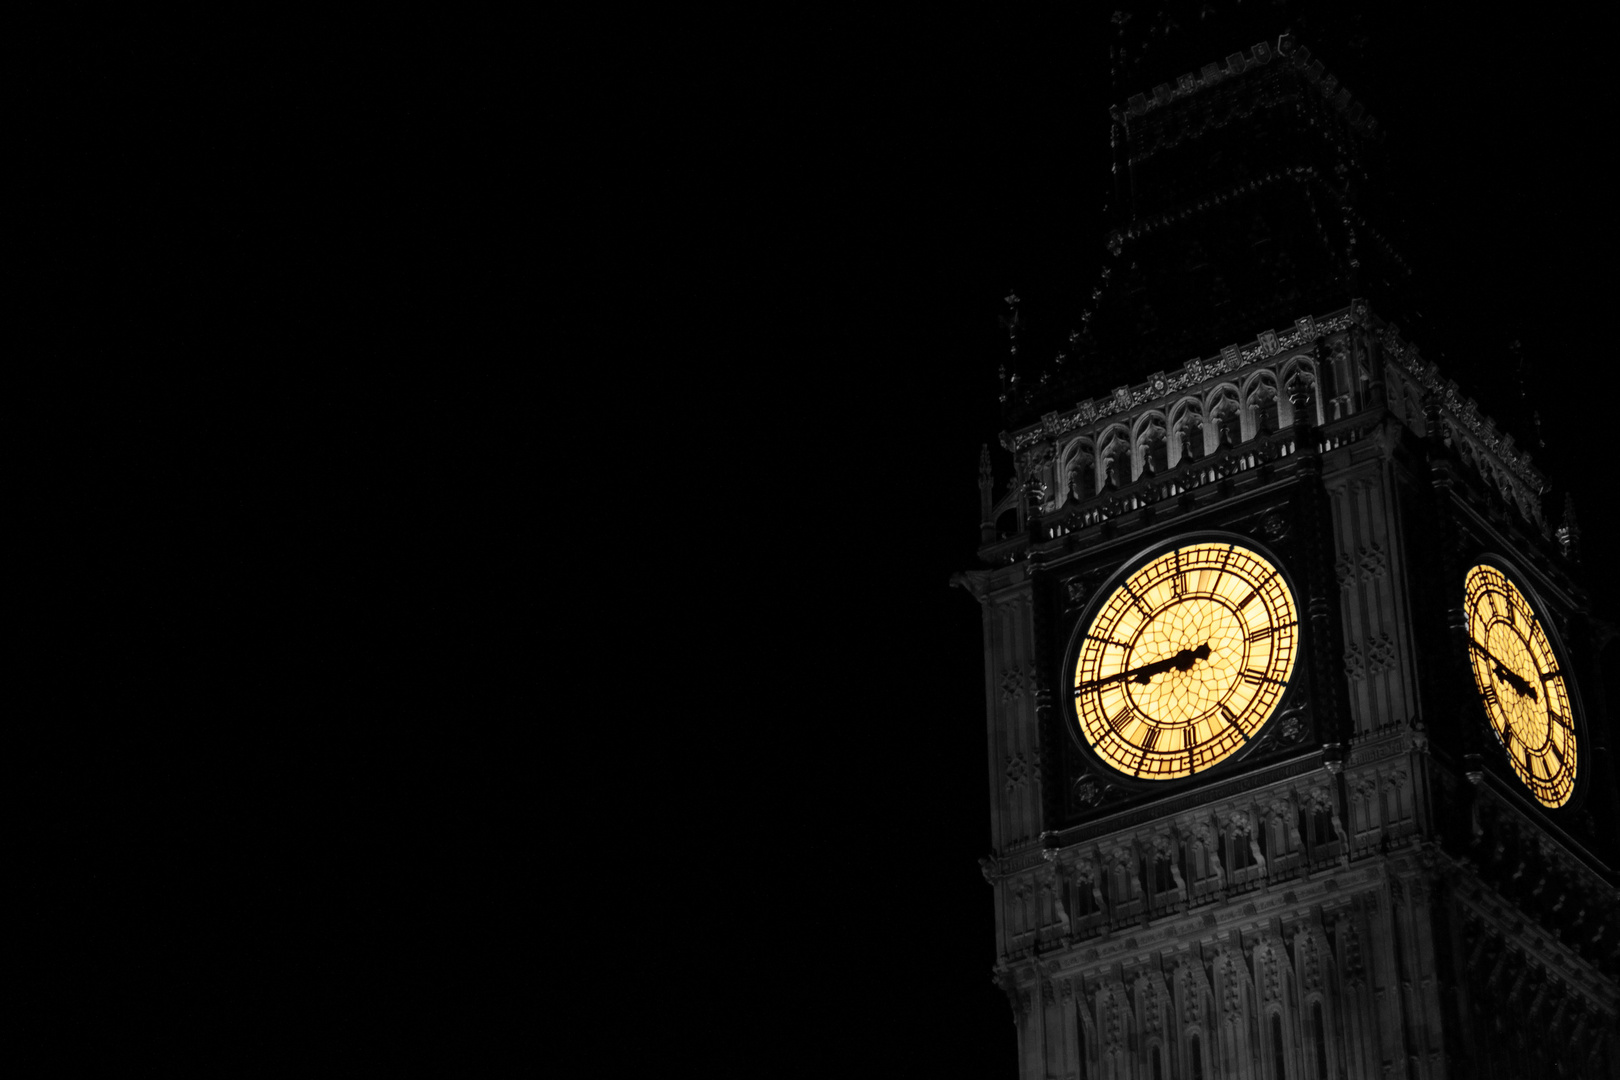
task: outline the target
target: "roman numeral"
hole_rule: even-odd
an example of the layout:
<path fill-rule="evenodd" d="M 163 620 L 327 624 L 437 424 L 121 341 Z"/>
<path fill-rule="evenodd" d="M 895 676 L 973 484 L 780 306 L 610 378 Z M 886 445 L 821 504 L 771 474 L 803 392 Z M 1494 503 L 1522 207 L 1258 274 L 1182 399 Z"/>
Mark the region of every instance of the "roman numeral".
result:
<path fill-rule="evenodd" d="M 1497 696 L 1493 685 L 1486 685 L 1483 690 L 1482 695 L 1489 706 L 1496 706 L 1498 702 Z"/>
<path fill-rule="evenodd" d="M 1567 730 L 1572 730 L 1572 725 L 1569 719 L 1556 712 L 1555 710 L 1549 709 L 1548 714 L 1549 718 Z"/>
<path fill-rule="evenodd" d="M 1558 762 L 1560 771 L 1564 768 L 1564 761 L 1556 746 L 1549 742 L 1548 749 Z"/>
<path fill-rule="evenodd" d="M 1149 729 L 1145 739 L 1145 750 L 1149 752 L 1156 751 L 1161 733 L 1161 729 L 1155 727 Z"/>
<path fill-rule="evenodd" d="M 1122 735 L 1125 725 L 1133 714 L 1130 705 L 1125 703 L 1113 717 L 1109 718 L 1109 723 L 1115 732 Z"/>
<path fill-rule="evenodd" d="M 1284 681 L 1268 676 L 1264 672 L 1255 670 L 1245 670 L 1243 674 L 1245 679 L 1253 684 L 1258 685 L 1265 683 L 1270 683 L 1274 685 L 1285 685 Z"/>
<path fill-rule="evenodd" d="M 1257 587 L 1247 595 L 1242 602 L 1238 604 L 1236 610 L 1240 612 L 1258 595 L 1259 590 Z"/>
<path fill-rule="evenodd" d="M 1545 683 L 1561 676 L 1561 672 L 1556 668 L 1541 675 L 1541 681 Z"/>
<path fill-rule="evenodd" d="M 1252 632 L 1248 636 L 1247 640 L 1250 642 L 1256 642 L 1273 634 L 1274 628 L 1268 625 Z"/>

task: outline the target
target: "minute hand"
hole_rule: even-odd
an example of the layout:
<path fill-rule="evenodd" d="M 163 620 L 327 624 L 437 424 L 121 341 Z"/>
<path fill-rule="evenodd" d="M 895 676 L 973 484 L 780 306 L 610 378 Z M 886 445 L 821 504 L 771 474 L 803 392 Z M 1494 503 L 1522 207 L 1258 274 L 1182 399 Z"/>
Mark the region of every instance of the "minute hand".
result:
<path fill-rule="evenodd" d="M 1534 687 L 1511 669 L 1502 661 L 1476 642 L 1470 642 L 1478 651 L 1493 663 L 1495 674 L 1509 684 L 1521 697 L 1528 696 L 1533 700 L 1540 700 Z"/>
<path fill-rule="evenodd" d="M 1103 678 L 1078 685 L 1075 689 L 1075 695 L 1119 681 L 1132 680 L 1144 685 L 1149 683 L 1153 676 L 1173 669 L 1185 671 L 1190 669 L 1195 660 L 1206 659 L 1212 654 L 1207 642 L 1195 649 L 1183 649 L 1171 657 L 1134 668 Z"/>

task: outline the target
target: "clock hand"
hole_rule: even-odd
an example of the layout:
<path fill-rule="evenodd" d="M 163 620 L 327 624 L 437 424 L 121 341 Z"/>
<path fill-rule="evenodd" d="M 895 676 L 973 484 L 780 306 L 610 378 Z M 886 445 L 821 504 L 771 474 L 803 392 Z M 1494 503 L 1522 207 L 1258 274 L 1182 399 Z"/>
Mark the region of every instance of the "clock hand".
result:
<path fill-rule="evenodd" d="M 1494 660 L 1494 673 L 1515 689 L 1521 697 L 1528 696 L 1535 700 L 1539 700 L 1537 693 L 1532 686 L 1500 662 Z"/>
<path fill-rule="evenodd" d="M 1172 669 L 1183 671 L 1190 670 L 1195 660 L 1208 658 L 1211 651 L 1207 642 L 1196 649 L 1182 649 L 1171 657 L 1137 669 L 1135 681 L 1142 684 L 1148 684 L 1153 676 Z"/>
<path fill-rule="evenodd" d="M 1485 657 L 1493 663 L 1493 673 L 1510 685 L 1521 697 L 1528 696 L 1539 702 L 1539 696 L 1533 686 L 1509 668 L 1506 664 L 1477 642 L 1471 640 L 1470 644 Z"/>
<path fill-rule="evenodd" d="M 1211 653 L 1207 642 L 1196 649 L 1183 649 L 1171 657 L 1078 685 L 1074 690 L 1077 694 L 1123 680 L 1133 680 L 1140 684 L 1149 684 L 1152 676 L 1173 669 L 1184 671 L 1189 670 L 1196 659 L 1207 659 Z"/>

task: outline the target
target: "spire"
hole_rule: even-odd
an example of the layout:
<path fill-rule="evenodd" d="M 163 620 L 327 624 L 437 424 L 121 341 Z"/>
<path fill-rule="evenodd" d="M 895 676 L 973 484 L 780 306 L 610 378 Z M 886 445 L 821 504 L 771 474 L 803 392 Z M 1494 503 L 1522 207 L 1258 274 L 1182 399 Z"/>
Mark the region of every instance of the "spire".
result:
<path fill-rule="evenodd" d="M 1336 76 L 1289 33 L 1255 41 L 1255 17 L 1204 19 L 1199 8 L 1169 5 L 1153 17 L 1115 21 L 1112 65 L 1121 99 L 1110 108 L 1115 185 L 1099 271 L 1074 298 L 1079 326 L 1050 374 L 1013 363 L 1004 404 L 1014 425 L 1109 388 L 1094 383 L 1134 382 L 1154 372 L 1314 312 L 1337 310 L 1369 288 L 1380 311 L 1403 311 L 1409 272 L 1404 258 L 1389 240 L 1398 221 L 1382 178 L 1381 126 Z M 1015 355 L 1019 330 L 1015 295 L 1009 297 L 1009 347 Z M 1074 363 L 1080 349 L 1107 362 Z"/>
<path fill-rule="evenodd" d="M 981 444 L 978 473 L 979 479 L 981 531 L 981 543 L 990 543 L 996 539 L 993 515 L 994 495 L 994 477 L 988 444 Z"/>

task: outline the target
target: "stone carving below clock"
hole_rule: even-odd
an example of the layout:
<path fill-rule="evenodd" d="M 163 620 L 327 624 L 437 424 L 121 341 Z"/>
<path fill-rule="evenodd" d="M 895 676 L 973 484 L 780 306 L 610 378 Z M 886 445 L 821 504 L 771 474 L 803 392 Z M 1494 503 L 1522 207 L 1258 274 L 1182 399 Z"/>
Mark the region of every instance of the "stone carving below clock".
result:
<path fill-rule="evenodd" d="M 1117 794 L 1112 785 L 1102 782 L 1093 774 L 1087 774 L 1080 777 L 1074 785 L 1074 793 L 1079 802 L 1086 807 L 1094 807 Z"/>

